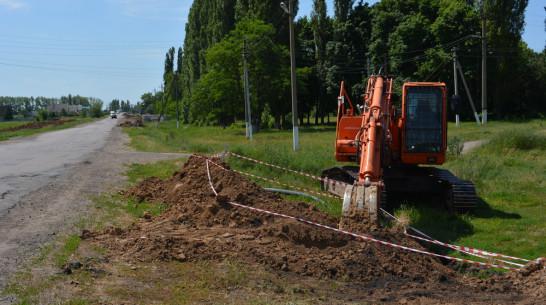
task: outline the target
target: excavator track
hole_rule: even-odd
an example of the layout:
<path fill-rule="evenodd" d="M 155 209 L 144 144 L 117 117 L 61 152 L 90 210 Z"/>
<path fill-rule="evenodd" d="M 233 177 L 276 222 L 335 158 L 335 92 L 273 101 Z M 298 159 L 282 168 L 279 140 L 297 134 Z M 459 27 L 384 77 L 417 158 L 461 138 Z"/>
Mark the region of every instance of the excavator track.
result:
<path fill-rule="evenodd" d="M 477 197 L 474 184 L 470 181 L 458 178 L 448 170 L 431 167 L 400 167 L 402 168 L 386 169 L 384 173 L 385 183 L 382 187 L 379 204 L 381 208 L 387 209 L 387 187 L 390 191 L 401 192 L 435 193 L 443 197 L 445 207 L 448 211 L 460 213 L 472 213 L 475 209 L 477 205 Z M 359 168 L 355 166 L 336 166 L 324 170 L 321 177 L 352 184 L 358 179 L 358 172 Z M 334 185 L 327 185 L 323 182 L 323 189 L 343 197 L 344 192 L 344 188 Z"/>
<path fill-rule="evenodd" d="M 461 213 L 474 212 L 477 205 L 477 197 L 475 187 L 471 181 L 460 179 L 448 170 L 429 167 L 427 169 L 432 176 L 444 185 L 444 190 L 445 205 L 447 210 Z"/>

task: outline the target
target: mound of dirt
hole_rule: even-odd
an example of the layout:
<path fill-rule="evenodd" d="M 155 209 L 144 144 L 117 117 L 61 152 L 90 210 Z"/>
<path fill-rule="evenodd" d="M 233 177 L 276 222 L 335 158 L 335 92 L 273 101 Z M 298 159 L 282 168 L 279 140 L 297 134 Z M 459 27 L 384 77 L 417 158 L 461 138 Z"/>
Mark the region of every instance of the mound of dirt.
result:
<path fill-rule="evenodd" d="M 121 117 L 121 118 L 118 119 L 118 123 L 117 126 L 120 127 L 143 127 L 142 118 L 140 115 L 136 115 L 127 113 L 123 113 Z"/>
<path fill-rule="evenodd" d="M 209 163 L 210 175 L 218 196 L 213 193 L 209 182 L 205 156 L 192 156 L 180 170 L 167 179 L 149 178 L 132 188 L 122 192 L 123 196 L 132 196 L 140 202 L 145 201 L 171 206 L 154 218 L 146 212 L 138 223 L 126 228 L 110 227 L 102 231 L 84 231 L 81 237 L 110 250 L 106 253 L 110 260 L 130 262 L 175 261 L 223 260 L 231 257 L 250 264 L 262 264 L 271 268 L 307 276 L 369 282 L 381 285 L 381 279 L 397 279 L 409 285 L 419 285 L 427 289 L 442 291 L 454 289 L 467 290 L 463 293 L 498 292 L 517 294 L 523 292 L 544 299 L 545 270 L 538 267 L 528 273 L 514 272 L 484 280 L 463 278 L 436 258 L 359 239 L 294 220 L 233 206 L 228 201 L 314 221 L 335 228 L 340 220 L 307 203 L 283 200 L 279 195 L 266 191 L 258 185 L 235 173 Z M 418 249 L 426 250 L 414 240 L 397 231 L 378 227 L 363 218 L 356 224 L 346 224 L 352 229 L 358 230 L 364 235 L 392 243 Z M 215 158 L 213 161 L 225 168 L 230 166 Z"/>
<path fill-rule="evenodd" d="M 249 263 L 265 264 L 272 268 L 309 276 L 365 280 L 375 276 L 392 275 L 422 281 L 426 279 L 443 280 L 454 279 L 453 271 L 434 258 L 356 239 L 342 234 L 296 221 L 233 206 L 225 201 L 232 201 L 245 205 L 310 220 L 336 228 L 339 219 L 319 210 L 312 204 L 284 200 L 278 195 L 266 191 L 258 185 L 235 173 L 210 164 L 210 171 L 213 184 L 219 195 L 215 196 L 208 181 L 207 168 L 203 157 L 194 156 L 189 159 L 183 168 L 167 179 L 149 178 L 122 194 L 126 196 L 133 196 L 138 200 L 173 205 L 155 217 L 143 217 L 138 225 L 128 228 L 110 228 L 101 232 L 93 232 L 93 240 L 110 249 L 109 257 L 130 261 L 176 260 L 220 260 L 231 256 Z M 422 249 L 418 243 L 398 232 L 381 229 L 363 220 L 365 225 L 359 225 L 367 236 L 394 243 Z M 213 160 L 225 168 L 230 166 L 218 160 Z"/>
<path fill-rule="evenodd" d="M 511 272 L 484 280 L 478 281 L 482 290 L 490 292 L 506 292 L 515 289 L 523 295 L 527 295 L 536 298 L 538 304 L 546 304 L 546 260 L 542 259 L 540 262 L 530 262 L 518 272 Z"/>
<path fill-rule="evenodd" d="M 38 129 L 49 126 L 58 126 L 63 125 L 67 123 L 76 121 L 75 119 L 71 119 L 69 120 L 60 120 L 41 122 L 33 122 L 23 125 L 6 129 L 0 130 L 0 134 L 2 132 L 12 132 L 20 130 L 29 130 Z"/>

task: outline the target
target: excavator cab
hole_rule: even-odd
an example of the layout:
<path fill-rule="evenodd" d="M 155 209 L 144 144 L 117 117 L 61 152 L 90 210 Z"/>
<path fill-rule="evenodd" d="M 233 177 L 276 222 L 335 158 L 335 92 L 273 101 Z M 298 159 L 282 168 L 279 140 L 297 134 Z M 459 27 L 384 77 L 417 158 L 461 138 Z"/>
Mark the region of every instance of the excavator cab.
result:
<path fill-rule="evenodd" d="M 400 144 L 401 164 L 435 164 L 439 165 L 444 163 L 447 144 L 447 109 L 446 107 L 447 95 L 444 83 L 406 83 L 403 88 L 402 115 L 402 119 L 399 127 L 402 135 Z"/>

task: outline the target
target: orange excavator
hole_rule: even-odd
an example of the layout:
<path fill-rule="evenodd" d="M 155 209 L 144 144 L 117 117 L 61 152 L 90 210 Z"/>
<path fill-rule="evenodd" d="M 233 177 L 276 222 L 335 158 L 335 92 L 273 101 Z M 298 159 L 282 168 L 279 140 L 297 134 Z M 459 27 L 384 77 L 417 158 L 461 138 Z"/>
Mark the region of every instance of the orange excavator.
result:
<path fill-rule="evenodd" d="M 475 188 L 472 182 L 458 178 L 447 170 L 436 168 L 428 165 L 441 165 L 445 162 L 447 146 L 447 91 L 444 83 L 428 82 L 411 82 L 403 84 L 401 104 L 399 96 L 393 92 L 393 79 L 385 76 L 371 75 L 368 80 L 366 93 L 362 95 L 362 105 L 353 106 L 345 90 L 342 81 L 338 102 L 338 109 L 336 133 L 335 156 L 338 162 L 356 162 L 359 166 L 336 166 L 323 171 L 322 188 L 344 197 L 342 215 L 348 216 L 367 207 L 370 218 L 376 220 L 379 216 L 379 209 L 386 206 L 387 191 L 403 192 L 435 193 L 441 196 L 448 210 L 465 213 L 473 211 L 477 203 Z M 346 183 L 341 185 L 338 181 Z"/>

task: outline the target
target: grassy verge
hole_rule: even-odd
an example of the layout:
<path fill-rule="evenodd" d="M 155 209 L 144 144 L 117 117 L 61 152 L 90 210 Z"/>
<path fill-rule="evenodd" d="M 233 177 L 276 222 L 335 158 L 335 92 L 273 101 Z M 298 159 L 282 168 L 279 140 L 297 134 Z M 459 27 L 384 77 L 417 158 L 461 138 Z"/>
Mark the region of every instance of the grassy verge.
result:
<path fill-rule="evenodd" d="M 96 118 L 92 118 L 88 117 L 89 118 L 76 118 L 76 121 L 67 123 L 59 126 L 50 126 L 38 129 L 26 130 L 21 130 L 10 132 L 1 132 L 4 129 L 21 126 L 26 124 L 30 122 L 0 122 L 0 142 L 1 141 L 20 136 L 27 136 L 39 133 L 47 132 L 57 130 L 69 128 L 77 125 L 87 123 L 96 120 Z"/>
<path fill-rule="evenodd" d="M 218 304 L 344 304 L 342 288 L 348 285 L 345 281 L 321 279 L 314 281 L 297 276 L 271 270 L 263 266 L 251 266 L 230 258 L 217 262 L 206 261 L 198 262 L 167 262 L 161 261 L 142 263 L 112 263 L 105 259 L 104 255 L 108 250 L 82 243 L 78 235 L 62 236 L 55 242 L 44 247 L 27 268 L 10 281 L 2 293 L 11 296 L 14 304 L 52 303 L 59 304 L 193 304 L 197 303 Z M 146 211 L 154 215 L 160 213 L 166 206 L 141 202 L 137 203 L 130 198 L 123 198 L 116 194 L 102 194 L 94 199 L 96 209 L 76 225 L 80 228 L 103 229 L 112 225 L 125 227 L 137 222 L 138 218 Z M 185 159 L 178 159 L 142 165 L 136 164 L 129 166 L 127 173 L 130 182 L 137 183 L 148 176 L 168 177 L 181 166 Z"/>

